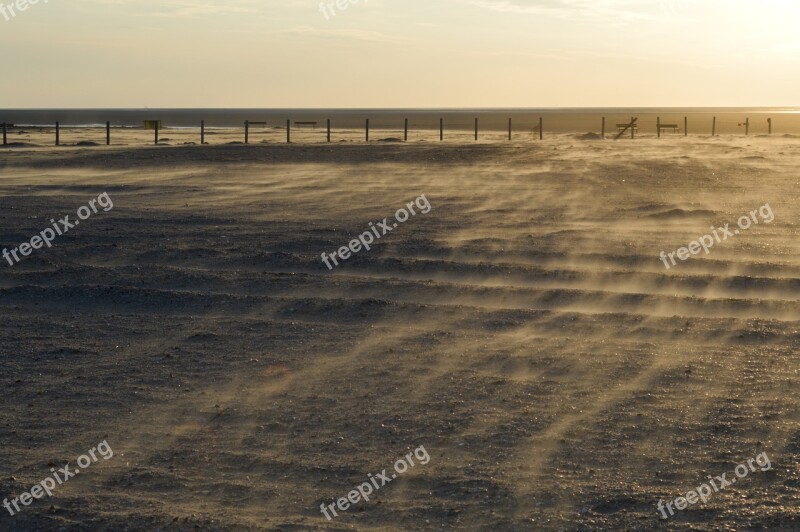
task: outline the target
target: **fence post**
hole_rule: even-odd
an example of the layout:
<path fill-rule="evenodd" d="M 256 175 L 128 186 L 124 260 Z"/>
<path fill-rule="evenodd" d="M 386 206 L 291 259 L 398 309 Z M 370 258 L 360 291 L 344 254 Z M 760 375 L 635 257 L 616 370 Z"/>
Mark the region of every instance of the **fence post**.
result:
<path fill-rule="evenodd" d="M 716 136 L 716 123 L 717 119 L 715 115 L 713 118 L 712 127 L 712 137 Z"/>
<path fill-rule="evenodd" d="M 440 141 L 443 141 L 443 118 L 440 118 Z"/>
<path fill-rule="evenodd" d="M 769 118 L 767 119 L 768 123 L 768 131 L 769 135 L 772 135 L 772 118 Z"/>
<path fill-rule="evenodd" d="M 601 136 L 602 140 L 605 140 L 606 136 L 605 137 L 606 122 L 606 118 L 604 117 L 602 117 L 602 129 Z"/>
<path fill-rule="evenodd" d="M 539 120 L 539 136 L 540 140 L 543 140 L 543 117 L 540 117 Z"/>
<path fill-rule="evenodd" d="M 366 142 L 369 142 L 369 119 L 366 119 L 365 132 L 366 138 Z"/>
<path fill-rule="evenodd" d="M 749 116 L 746 120 L 745 127 L 746 125 L 746 135 L 749 135 L 750 121 Z"/>
<path fill-rule="evenodd" d="M 245 144 L 248 144 L 249 142 L 249 120 L 246 120 L 244 124 L 245 126 Z"/>
<path fill-rule="evenodd" d="M 475 141 L 478 141 L 478 119 L 476 116 L 475 121 L 475 131 L 474 138 L 475 136 Z"/>
<path fill-rule="evenodd" d="M 509 118 L 508 123 L 508 140 L 511 141 L 512 139 L 512 118 Z"/>
<path fill-rule="evenodd" d="M 331 120 L 329 119 L 327 119 L 327 142 L 330 143 L 331 141 Z"/>
<path fill-rule="evenodd" d="M 404 141 L 407 141 L 408 139 L 408 120 L 409 119 L 405 118 L 404 123 Z"/>
<path fill-rule="evenodd" d="M 657 117 L 657 137 L 660 138 L 661 136 L 661 130 L 660 117 L 661 116 Z"/>
<path fill-rule="evenodd" d="M 2 123 L 2 128 L 3 144 L 4 146 L 7 145 L 7 126 L 5 122 Z"/>
<path fill-rule="evenodd" d="M 287 143 L 291 143 L 291 126 L 290 119 L 287 119 L 286 124 L 287 124 L 286 128 L 287 134 Z"/>
<path fill-rule="evenodd" d="M 688 136 L 688 116 L 685 116 L 684 121 L 684 125 L 685 137 Z"/>
<path fill-rule="evenodd" d="M 60 125 L 58 121 L 56 122 L 55 135 L 55 145 L 58 146 L 60 145 Z"/>
<path fill-rule="evenodd" d="M 204 145 L 205 143 L 205 127 L 204 120 L 201 120 L 201 145 Z"/>
<path fill-rule="evenodd" d="M 159 131 L 159 125 L 158 121 L 156 121 L 155 126 L 155 145 L 157 145 L 159 141 L 158 139 Z"/>

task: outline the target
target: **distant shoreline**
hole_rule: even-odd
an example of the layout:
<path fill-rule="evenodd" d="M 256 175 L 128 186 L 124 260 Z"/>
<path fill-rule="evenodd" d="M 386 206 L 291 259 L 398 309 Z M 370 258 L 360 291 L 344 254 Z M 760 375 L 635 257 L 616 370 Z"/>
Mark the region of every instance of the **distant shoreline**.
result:
<path fill-rule="evenodd" d="M 553 133 L 583 133 L 600 130 L 602 118 L 607 118 L 607 132 L 616 131 L 615 124 L 629 121 L 632 116 L 638 117 L 640 130 L 647 133 L 655 129 L 658 117 L 665 123 L 683 123 L 686 117 L 692 133 L 711 132 L 712 119 L 717 118 L 717 133 L 737 134 L 744 131 L 742 125 L 749 117 L 752 126 L 751 133 L 767 132 L 767 118 L 773 118 L 774 133 L 800 134 L 800 109 L 778 108 L 632 108 L 588 108 L 552 109 L 441 109 L 437 110 L 357 109 L 110 109 L 70 109 L 0 110 L 0 121 L 28 128 L 49 128 L 59 122 L 62 127 L 104 127 L 107 121 L 115 128 L 141 128 L 144 120 L 161 120 L 164 128 L 182 128 L 197 129 L 203 120 L 207 129 L 243 128 L 245 121 L 266 122 L 268 128 L 285 128 L 287 120 L 293 122 L 315 122 L 318 129 L 325 129 L 329 119 L 334 130 L 364 130 L 367 118 L 373 130 L 403 130 L 406 118 L 412 130 L 438 130 L 441 120 L 446 131 L 472 131 L 478 119 L 480 131 L 495 132 L 507 131 L 509 118 L 514 131 L 525 132 L 537 129 L 540 117 L 544 122 L 544 130 Z"/>

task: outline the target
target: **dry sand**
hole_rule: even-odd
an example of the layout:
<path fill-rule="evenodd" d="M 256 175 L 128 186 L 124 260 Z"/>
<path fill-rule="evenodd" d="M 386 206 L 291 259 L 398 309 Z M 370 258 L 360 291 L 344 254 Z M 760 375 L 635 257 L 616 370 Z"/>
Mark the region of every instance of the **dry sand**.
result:
<path fill-rule="evenodd" d="M 0 529 L 5 530 L 439 530 L 800 529 L 800 408 L 798 208 L 800 141 L 790 138 L 672 138 L 597 142 L 564 135 L 539 142 L 382 144 L 44 148 L 0 150 L 0 242 L 13 247 L 105 191 L 115 204 L 13 268 L 4 263 L 0 280 L 0 387 L 0 498 L 17 495 L 106 438 L 115 454 L 12 517 L 0 507 Z M 776 220 L 755 227 L 668 271 L 657 257 L 769 202 Z M 331 273 L 319 259 L 421 194 L 433 205 Z M 762 452 L 768 452 L 774 469 L 756 473 L 666 521 L 655 508 L 659 499 L 673 499 Z M 329 523 L 319 510 L 422 444 L 432 457 Z"/>

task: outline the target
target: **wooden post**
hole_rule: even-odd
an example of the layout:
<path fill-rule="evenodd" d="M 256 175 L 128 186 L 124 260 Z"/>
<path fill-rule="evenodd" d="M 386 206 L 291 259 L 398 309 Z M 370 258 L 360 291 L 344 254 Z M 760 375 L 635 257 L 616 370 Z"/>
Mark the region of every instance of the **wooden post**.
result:
<path fill-rule="evenodd" d="M 409 119 L 405 118 L 404 125 L 404 141 L 407 141 L 408 139 L 408 120 Z"/>
<path fill-rule="evenodd" d="M 631 139 L 635 139 L 635 121 L 636 121 L 635 117 L 631 117 Z"/>
<path fill-rule="evenodd" d="M 543 117 L 540 117 L 539 120 L 539 136 L 540 140 L 543 140 Z"/>
<path fill-rule="evenodd" d="M 369 119 L 366 119 L 365 131 L 366 133 L 366 142 L 369 142 Z"/>
<path fill-rule="evenodd" d="M 7 126 L 5 122 L 3 122 L 2 125 L 2 130 L 3 144 L 4 146 L 7 145 Z"/>
<path fill-rule="evenodd" d="M 291 143 L 291 124 L 290 119 L 287 119 L 286 123 L 287 139 L 287 143 Z"/>
<path fill-rule="evenodd" d="M 717 119 L 715 115 L 713 118 L 712 127 L 712 137 L 716 136 L 716 123 Z"/>
<path fill-rule="evenodd" d="M 512 139 L 512 118 L 509 118 L 508 123 L 508 140 L 511 141 Z"/>
<path fill-rule="evenodd" d="M 443 120 L 444 119 L 440 118 L 440 141 L 443 141 Z"/>
<path fill-rule="evenodd" d="M 661 116 L 657 117 L 657 135 L 659 139 L 661 136 L 661 130 L 660 117 Z"/>
<path fill-rule="evenodd" d="M 746 125 L 746 135 L 749 135 L 750 121 L 749 116 L 746 120 L 745 127 Z"/>
<path fill-rule="evenodd" d="M 479 136 L 478 127 L 478 119 L 476 116 L 475 121 L 475 131 L 474 138 L 475 136 L 475 141 L 478 141 L 478 134 Z"/>
<path fill-rule="evenodd" d="M 688 136 L 688 116 L 685 116 L 684 121 L 684 127 L 685 137 Z"/>
<path fill-rule="evenodd" d="M 767 120 L 768 124 L 768 131 L 769 135 L 772 135 L 772 118 L 768 118 Z"/>
<path fill-rule="evenodd" d="M 201 145 L 204 145 L 205 143 L 205 127 L 204 120 L 201 120 Z"/>
<path fill-rule="evenodd" d="M 159 125 L 158 121 L 156 121 L 155 126 L 155 144 L 157 145 L 159 141 L 158 137 L 159 133 Z"/>
<path fill-rule="evenodd" d="M 58 121 L 57 120 L 55 127 L 55 145 L 58 146 L 60 145 L 60 125 Z"/>
<path fill-rule="evenodd" d="M 622 129 L 616 136 L 614 140 L 616 140 L 615 141 L 619 139 L 627 132 L 628 128 L 631 128 L 632 132 L 632 138 L 633 136 L 633 128 L 638 120 L 639 119 L 635 117 L 631 117 L 631 122 Z"/>
<path fill-rule="evenodd" d="M 601 136 L 602 140 L 605 140 L 606 136 L 605 137 L 606 122 L 606 118 L 604 117 L 602 117 L 602 123 Z"/>
<path fill-rule="evenodd" d="M 244 124 L 245 126 L 245 144 L 249 144 L 249 120 L 246 120 Z"/>
<path fill-rule="evenodd" d="M 327 119 L 327 142 L 330 143 L 331 141 L 331 120 L 329 119 Z"/>

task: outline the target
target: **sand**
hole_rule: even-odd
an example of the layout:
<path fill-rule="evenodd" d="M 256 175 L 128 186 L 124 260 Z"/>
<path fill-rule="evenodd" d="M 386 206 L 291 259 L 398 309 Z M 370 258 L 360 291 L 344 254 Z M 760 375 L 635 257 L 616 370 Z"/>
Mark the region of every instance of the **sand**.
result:
<path fill-rule="evenodd" d="M 17 245 L 105 191 L 115 204 L 12 268 L 3 263 L 0 279 L 0 387 L 0 497 L 15 497 L 49 475 L 50 464 L 64 465 L 105 439 L 115 453 L 12 517 L 0 507 L 1 530 L 440 530 L 798 529 L 800 410 L 798 206 L 800 143 L 792 138 L 703 137 L 600 141 L 562 135 L 539 141 L 294 144 L 5 148 L 0 151 L 0 241 L 5 248 Z M 776 217 L 666 271 L 658 253 L 673 250 L 769 202 Z M 331 272 L 319 260 L 423 193 L 433 205 Z M 430 463 L 418 465 L 330 522 L 320 513 L 320 503 L 331 503 L 420 445 L 430 453 Z M 655 504 L 674 499 L 765 451 L 773 464 L 665 521 Z"/>

